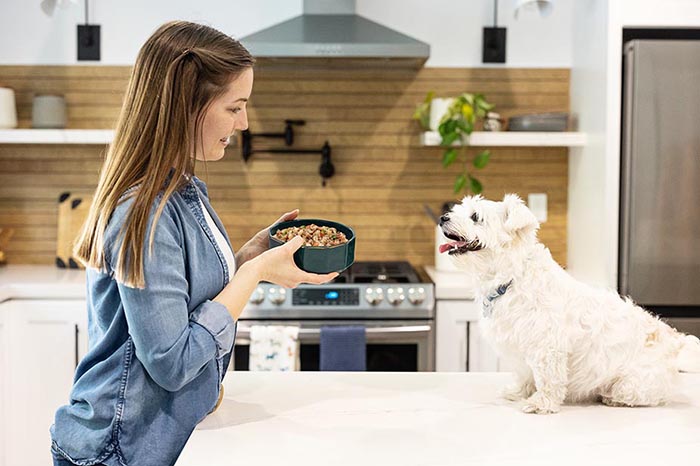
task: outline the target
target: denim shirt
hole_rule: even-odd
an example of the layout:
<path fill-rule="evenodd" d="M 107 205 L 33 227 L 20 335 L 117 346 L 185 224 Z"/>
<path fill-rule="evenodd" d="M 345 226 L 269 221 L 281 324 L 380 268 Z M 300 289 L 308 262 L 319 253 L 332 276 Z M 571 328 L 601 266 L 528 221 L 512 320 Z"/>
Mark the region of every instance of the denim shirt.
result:
<path fill-rule="evenodd" d="M 127 199 L 114 210 L 105 232 L 105 270 L 87 269 L 87 296 L 89 351 L 77 367 L 69 403 L 58 409 L 51 429 L 52 451 L 78 465 L 104 464 L 110 466 L 161 466 L 174 464 L 195 426 L 214 408 L 233 347 L 237 327 L 225 306 L 212 300 L 230 280 L 228 266 L 201 209 L 199 197 L 230 244 L 221 222 L 209 203 L 206 185 L 195 176 L 187 184 L 169 198 L 154 232 L 153 255 L 144 252 L 145 289 L 130 288 L 115 280 L 113 267 L 122 237 L 118 234 L 134 198 Z M 147 232 L 151 226 L 162 192 L 155 200 L 150 213 Z M 148 233 L 143 247 L 149 243 Z"/>

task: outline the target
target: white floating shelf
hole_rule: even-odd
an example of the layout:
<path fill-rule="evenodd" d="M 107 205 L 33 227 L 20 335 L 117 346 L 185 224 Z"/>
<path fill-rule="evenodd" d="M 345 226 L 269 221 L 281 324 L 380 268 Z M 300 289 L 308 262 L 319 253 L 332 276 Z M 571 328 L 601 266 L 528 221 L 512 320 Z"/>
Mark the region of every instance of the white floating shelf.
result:
<path fill-rule="evenodd" d="M 0 129 L 0 144 L 92 144 L 99 145 L 108 144 L 112 142 L 114 134 L 114 130 L 90 129 Z"/>
<path fill-rule="evenodd" d="M 585 146 L 587 139 L 585 133 L 575 132 L 514 132 L 503 131 L 499 132 L 474 132 L 470 135 L 469 146 L 488 146 L 492 147 L 501 146 L 508 146 L 512 147 L 519 146 L 558 147 L 564 147 Z M 421 144 L 425 146 L 440 146 L 441 138 L 438 132 L 425 132 L 421 134 Z M 458 141 L 452 145 L 459 146 Z"/>
<path fill-rule="evenodd" d="M 108 144 L 112 142 L 114 134 L 114 130 L 92 129 L 0 129 L 0 144 L 93 144 L 97 145 Z M 586 134 L 578 132 L 504 132 L 473 132 L 470 137 L 469 146 L 512 146 L 569 147 L 586 145 Z M 438 132 L 423 132 L 421 136 L 421 144 L 425 146 L 439 146 L 441 139 Z"/>

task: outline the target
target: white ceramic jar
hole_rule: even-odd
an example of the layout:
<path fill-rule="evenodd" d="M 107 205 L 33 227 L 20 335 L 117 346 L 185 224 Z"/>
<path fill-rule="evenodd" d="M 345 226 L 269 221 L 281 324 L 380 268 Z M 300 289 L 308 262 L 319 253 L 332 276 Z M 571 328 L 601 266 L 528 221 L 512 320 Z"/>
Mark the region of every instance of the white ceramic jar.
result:
<path fill-rule="evenodd" d="M 430 106 L 430 111 L 429 126 L 431 131 L 437 131 L 440 124 L 440 121 L 445 114 L 449 107 L 454 101 L 454 98 L 432 98 Z"/>
<path fill-rule="evenodd" d="M 66 104 L 63 95 L 54 95 L 44 94 L 42 95 L 36 95 L 33 100 L 32 115 L 32 128 L 66 128 Z"/>
<path fill-rule="evenodd" d="M 9 129 L 16 128 L 18 123 L 17 114 L 15 94 L 13 89 L 4 87 L 0 87 L 0 129 Z"/>

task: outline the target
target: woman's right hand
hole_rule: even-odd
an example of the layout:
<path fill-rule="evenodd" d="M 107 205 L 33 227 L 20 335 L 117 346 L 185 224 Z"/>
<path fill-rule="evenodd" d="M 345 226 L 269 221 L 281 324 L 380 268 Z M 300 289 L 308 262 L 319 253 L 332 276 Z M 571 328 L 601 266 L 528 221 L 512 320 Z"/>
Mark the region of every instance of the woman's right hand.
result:
<path fill-rule="evenodd" d="M 261 281 L 265 281 L 282 286 L 286 288 L 294 288 L 302 283 L 319 284 L 325 283 L 340 275 L 336 272 L 325 274 L 319 274 L 309 273 L 302 270 L 294 263 L 293 254 L 304 244 L 304 240 L 301 236 L 296 236 L 281 246 L 272 248 L 264 252 L 250 261 L 255 263 Z"/>

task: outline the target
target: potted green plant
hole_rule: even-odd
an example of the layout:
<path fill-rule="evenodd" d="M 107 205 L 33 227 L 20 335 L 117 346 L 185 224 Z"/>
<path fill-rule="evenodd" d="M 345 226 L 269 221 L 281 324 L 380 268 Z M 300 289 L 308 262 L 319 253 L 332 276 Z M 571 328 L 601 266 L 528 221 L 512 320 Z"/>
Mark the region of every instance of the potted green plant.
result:
<path fill-rule="evenodd" d="M 459 159 L 462 163 L 463 169 L 456 177 L 453 188 L 456 194 L 465 189 L 466 193 L 478 194 L 483 191 L 483 185 L 469 170 L 468 155 L 466 149 L 469 144 L 469 137 L 478 123 L 483 121 L 486 115 L 494 106 L 486 101 L 485 97 L 481 94 L 463 93 L 453 99 L 441 119 L 437 129 L 441 138 L 441 146 L 445 147 L 442 159 L 443 168 L 447 168 Z M 424 101 L 416 107 L 413 118 L 418 121 L 424 130 L 430 130 L 430 109 L 431 103 L 434 98 L 434 92 L 430 91 Z M 473 156 L 472 165 L 475 169 L 482 169 L 487 165 L 490 158 L 490 150 L 484 150 Z M 460 143 L 456 147 L 454 143 Z"/>

